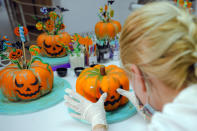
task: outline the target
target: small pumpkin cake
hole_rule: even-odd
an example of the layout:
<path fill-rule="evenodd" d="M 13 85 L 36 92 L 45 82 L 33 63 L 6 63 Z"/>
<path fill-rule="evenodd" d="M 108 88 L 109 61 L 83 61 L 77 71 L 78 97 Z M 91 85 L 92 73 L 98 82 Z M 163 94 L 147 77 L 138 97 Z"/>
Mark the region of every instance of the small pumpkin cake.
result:
<path fill-rule="evenodd" d="M 39 61 L 34 61 L 29 69 L 19 69 L 16 64 L 11 64 L 0 71 L 0 88 L 5 97 L 6 97 L 11 101 L 27 101 L 39 98 L 39 97 L 48 93 L 52 90 L 53 82 L 53 72 L 51 67 L 50 66 Z"/>
<path fill-rule="evenodd" d="M 63 46 L 67 45 L 71 42 L 71 38 L 69 34 L 66 32 L 62 32 L 64 33 L 61 33 L 57 35 L 49 35 L 46 33 L 44 33 L 38 36 L 37 40 L 37 44 L 41 49 L 41 54 L 42 56 L 53 57 L 62 57 L 66 55 L 66 50 Z"/>
<path fill-rule="evenodd" d="M 110 5 L 105 5 L 104 9 L 102 6 L 99 10 L 99 15 L 100 21 L 96 23 L 95 28 L 95 33 L 97 37 L 98 40 L 102 40 L 105 39 L 109 41 L 110 40 L 115 38 L 117 34 L 121 31 L 121 26 L 120 22 L 112 19 L 114 16 L 114 9 L 113 11 Z"/>
<path fill-rule="evenodd" d="M 41 49 L 41 55 L 43 56 L 56 58 L 57 57 L 62 57 L 66 55 L 66 50 L 67 49 L 63 48 L 71 42 L 71 36 L 66 32 L 64 30 L 66 27 L 63 22 L 63 17 L 61 14 L 62 10 L 59 8 L 54 8 L 54 11 L 49 11 L 51 12 L 46 11 L 46 12 L 42 10 L 45 10 L 46 9 L 41 8 L 42 11 L 41 11 L 44 15 L 48 17 L 47 20 L 34 18 L 37 20 L 36 28 L 41 31 L 41 29 L 44 33 L 38 36 L 37 40 L 37 44 Z M 58 10 L 58 12 L 55 11 Z"/>
<path fill-rule="evenodd" d="M 102 39 L 107 38 L 114 39 L 117 34 L 121 31 L 121 25 L 118 21 L 112 20 L 110 20 L 106 22 L 100 21 L 95 25 L 95 33 L 98 39 Z"/>
<path fill-rule="evenodd" d="M 117 93 L 116 89 L 120 88 L 128 91 L 129 89 L 129 81 L 127 76 L 123 69 L 120 68 L 114 65 L 110 65 L 106 67 L 102 65 L 96 65 L 96 66 L 88 68 L 82 71 L 77 80 L 76 85 L 76 91 L 87 99 L 93 102 L 97 102 L 102 94 L 106 91 L 108 95 L 104 104 L 106 112 L 107 111 L 112 111 L 116 109 L 118 109 L 118 107 L 125 105 L 128 101 L 128 99 L 118 93 Z"/>

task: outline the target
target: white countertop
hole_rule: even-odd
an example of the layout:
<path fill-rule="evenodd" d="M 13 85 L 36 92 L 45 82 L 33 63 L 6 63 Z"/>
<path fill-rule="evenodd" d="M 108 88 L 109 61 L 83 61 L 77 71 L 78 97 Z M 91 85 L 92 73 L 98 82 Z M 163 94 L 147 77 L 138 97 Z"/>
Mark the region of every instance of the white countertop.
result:
<path fill-rule="evenodd" d="M 68 113 L 67 108 L 64 104 L 64 102 L 60 103 L 47 109 L 32 113 L 23 115 L 0 115 L 0 131 L 90 131 L 91 129 L 90 125 L 87 125 L 75 120 L 70 117 Z M 109 131 L 144 131 L 146 123 L 143 119 L 139 114 L 137 114 L 132 117 L 128 119 L 118 123 L 110 124 L 109 127 Z M 73 71 L 69 68 L 67 76 L 68 77 L 62 78 L 66 80 L 71 84 L 72 88 L 75 88 L 75 84 L 76 78 Z M 118 61 L 113 61 L 106 64 L 105 65 L 113 64 L 118 65 L 120 65 Z M 55 71 L 55 76 L 57 76 L 56 72 Z M 13 109 L 14 111 L 14 106 Z"/>

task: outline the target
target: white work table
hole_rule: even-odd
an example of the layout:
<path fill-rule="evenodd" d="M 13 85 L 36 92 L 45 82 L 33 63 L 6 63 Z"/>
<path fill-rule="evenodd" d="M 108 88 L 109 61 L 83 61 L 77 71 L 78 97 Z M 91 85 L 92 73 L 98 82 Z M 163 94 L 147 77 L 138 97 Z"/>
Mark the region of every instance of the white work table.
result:
<path fill-rule="evenodd" d="M 63 101 L 58 104 L 54 106 L 47 109 L 32 113 L 28 114 L 20 115 L 0 115 L 0 131 L 90 131 L 92 126 L 84 124 L 71 118 Z M 145 129 L 145 125 L 147 124 L 139 114 L 137 114 L 132 117 L 124 121 L 112 124 L 109 125 L 109 131 L 144 131 Z M 67 76 L 63 78 L 69 82 L 73 89 L 75 88 L 75 84 L 76 78 L 73 71 L 69 68 Z M 114 64 L 119 66 L 120 65 L 118 61 L 112 61 L 104 65 L 107 65 Z M 56 72 L 54 72 L 55 76 L 57 76 Z M 14 111 L 14 106 L 13 109 Z"/>

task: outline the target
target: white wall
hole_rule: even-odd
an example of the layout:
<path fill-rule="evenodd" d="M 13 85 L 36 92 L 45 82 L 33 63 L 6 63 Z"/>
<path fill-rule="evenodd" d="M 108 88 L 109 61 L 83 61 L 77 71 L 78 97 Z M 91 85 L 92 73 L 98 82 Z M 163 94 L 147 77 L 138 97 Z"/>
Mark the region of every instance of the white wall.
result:
<path fill-rule="evenodd" d="M 137 3 L 137 0 L 116 0 L 116 2 L 118 6 L 117 10 L 114 10 L 119 14 L 119 18 L 118 19 L 122 25 L 123 25 L 126 18 L 130 15 L 131 11 L 130 12 L 129 7 L 131 2 L 136 3 Z"/>
<path fill-rule="evenodd" d="M 78 33 L 85 32 L 94 31 L 94 27 L 97 22 L 99 21 L 99 17 L 97 15 L 99 11 L 99 7 L 105 5 L 107 0 L 53 0 L 54 4 L 55 5 L 59 5 L 63 7 L 68 8 L 70 11 L 64 13 L 64 22 L 67 28 L 66 29 L 67 32 L 70 33 Z M 136 1 L 134 0 L 115 0 L 115 2 L 112 6 L 113 10 L 114 8 L 115 14 L 114 19 L 120 21 L 123 26 L 124 22 L 124 21 L 130 13 L 129 9 L 129 5 L 131 1 Z M 8 37 L 12 40 L 14 39 L 12 31 L 10 25 L 7 13 L 5 8 L 3 7 L 1 11 L 0 9 L 0 35 L 8 35 Z"/>
<path fill-rule="evenodd" d="M 7 12 L 4 5 L 4 3 L 2 0 L 3 4 L 3 5 L 0 9 L 0 38 L 1 40 L 2 36 L 7 35 L 10 40 L 11 41 L 15 40 L 14 39 L 13 33 L 11 27 L 8 16 Z"/>
<path fill-rule="evenodd" d="M 107 0 L 60 0 L 60 5 L 71 10 L 68 12 L 64 13 L 64 20 L 66 27 L 67 25 L 66 31 L 70 33 L 78 33 L 85 32 L 94 31 L 94 27 L 95 25 L 99 20 L 98 16 L 97 15 L 99 11 L 99 7 L 105 5 Z M 131 0 L 115 0 L 115 2 L 112 6 L 112 7 L 115 11 L 115 15 L 113 19 L 118 20 L 123 24 L 125 19 L 129 14 L 130 12 L 128 8 Z"/>

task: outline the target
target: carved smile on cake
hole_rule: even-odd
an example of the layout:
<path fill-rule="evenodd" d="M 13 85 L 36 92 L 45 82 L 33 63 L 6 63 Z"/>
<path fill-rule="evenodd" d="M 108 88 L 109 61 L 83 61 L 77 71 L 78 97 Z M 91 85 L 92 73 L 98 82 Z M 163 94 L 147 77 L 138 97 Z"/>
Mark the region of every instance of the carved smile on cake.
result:
<path fill-rule="evenodd" d="M 18 83 L 16 78 L 15 80 L 15 84 L 17 88 L 16 91 L 18 94 L 19 95 L 25 97 L 31 97 L 38 96 L 36 95 L 40 92 L 41 86 L 39 85 L 39 81 L 37 77 L 35 77 L 35 82 L 31 83 L 25 82 L 27 83 Z"/>
<path fill-rule="evenodd" d="M 120 102 L 120 101 L 122 97 L 122 95 L 119 95 L 118 99 L 113 100 L 115 97 L 116 96 L 111 96 L 111 98 L 113 101 L 106 101 L 104 102 L 104 106 L 108 106 L 109 104 L 112 105 L 116 104 L 116 103 Z M 103 94 L 104 93 L 100 87 L 99 90 L 100 94 Z"/>

